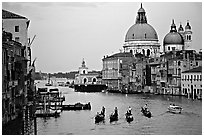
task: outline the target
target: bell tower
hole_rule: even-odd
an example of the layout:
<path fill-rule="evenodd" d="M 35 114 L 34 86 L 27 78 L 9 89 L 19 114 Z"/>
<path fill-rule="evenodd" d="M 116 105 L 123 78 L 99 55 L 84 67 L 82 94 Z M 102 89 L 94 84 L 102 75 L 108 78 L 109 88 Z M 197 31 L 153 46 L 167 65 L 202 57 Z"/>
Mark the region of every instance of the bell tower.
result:
<path fill-rule="evenodd" d="M 79 67 L 79 74 L 88 74 L 88 68 L 86 66 L 84 59 L 83 59 L 81 67 Z"/>

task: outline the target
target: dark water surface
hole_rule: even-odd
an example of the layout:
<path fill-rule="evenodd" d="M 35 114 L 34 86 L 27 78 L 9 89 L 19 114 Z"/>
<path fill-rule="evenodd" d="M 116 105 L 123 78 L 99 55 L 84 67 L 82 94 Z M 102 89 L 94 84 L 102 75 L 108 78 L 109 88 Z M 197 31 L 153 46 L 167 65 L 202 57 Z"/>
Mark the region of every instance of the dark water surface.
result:
<path fill-rule="evenodd" d="M 173 96 L 156 95 L 142 94 L 129 94 L 99 93 L 86 93 L 74 92 L 74 90 L 66 87 L 59 87 L 60 91 L 64 94 L 66 98 L 64 104 L 73 104 L 77 102 L 86 103 L 90 101 L 92 106 L 92 110 L 72 111 L 63 111 L 60 117 L 56 118 L 37 118 L 38 135 L 100 135 L 202 135 L 202 101 L 196 100 L 194 101 L 185 97 Z M 105 106 L 106 112 L 105 123 L 95 124 L 94 117 L 97 111 L 101 111 L 102 106 Z M 183 107 L 183 110 L 181 114 L 174 114 L 167 112 L 167 108 L 170 103 L 174 103 Z M 115 106 L 117 106 L 119 111 L 119 120 L 116 122 L 109 123 L 109 116 L 113 111 Z M 148 104 L 149 108 L 152 113 L 153 117 L 151 118 L 144 117 L 140 111 L 140 109 L 144 104 Z M 127 123 L 124 115 L 127 110 L 128 106 L 131 106 L 134 119 L 131 123 Z M 37 85 L 42 87 L 42 82 Z"/>

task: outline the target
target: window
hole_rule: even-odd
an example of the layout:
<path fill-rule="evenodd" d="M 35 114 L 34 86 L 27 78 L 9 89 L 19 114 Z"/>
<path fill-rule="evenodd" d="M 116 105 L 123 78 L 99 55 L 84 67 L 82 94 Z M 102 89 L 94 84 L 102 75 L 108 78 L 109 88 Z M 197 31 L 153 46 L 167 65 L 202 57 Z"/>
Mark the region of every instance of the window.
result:
<path fill-rule="evenodd" d="M 181 75 L 181 69 L 179 67 L 178 71 L 178 75 Z"/>
<path fill-rule="evenodd" d="M 19 26 L 15 26 L 15 32 L 19 32 Z"/>
<path fill-rule="evenodd" d="M 198 62 L 196 60 L 196 66 L 198 66 Z"/>
<path fill-rule="evenodd" d="M 180 66 L 181 62 L 179 60 L 178 62 L 178 66 Z"/>
<path fill-rule="evenodd" d="M 189 40 L 191 40 L 191 35 L 189 35 Z"/>
<path fill-rule="evenodd" d="M 170 47 L 168 47 L 168 50 L 170 50 Z"/>
<path fill-rule="evenodd" d="M 18 42 L 19 42 L 20 38 L 19 37 L 15 37 L 15 41 Z"/>

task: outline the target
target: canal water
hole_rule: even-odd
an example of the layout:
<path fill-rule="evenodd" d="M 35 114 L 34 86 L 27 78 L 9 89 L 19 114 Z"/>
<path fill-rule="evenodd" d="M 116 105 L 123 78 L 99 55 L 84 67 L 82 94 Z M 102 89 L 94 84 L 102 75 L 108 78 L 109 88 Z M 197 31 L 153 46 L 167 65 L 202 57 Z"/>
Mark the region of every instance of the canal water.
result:
<path fill-rule="evenodd" d="M 65 102 L 62 104 L 74 104 L 78 102 L 85 103 L 90 102 L 92 106 L 92 110 L 70 111 L 63 111 L 60 117 L 56 118 L 37 118 L 37 131 L 38 135 L 202 135 L 202 101 L 198 100 L 192 100 L 185 97 L 175 96 L 160 95 L 140 94 L 128 94 L 106 93 L 86 93 L 76 92 L 72 89 L 67 87 L 58 87 L 59 89 L 65 97 Z M 96 113 L 101 111 L 102 106 L 105 106 L 106 112 L 105 123 L 95 124 L 94 115 L 95 117 Z M 181 114 L 174 114 L 167 111 L 167 107 L 171 103 L 182 106 L 183 110 Z M 139 109 L 147 103 L 149 108 L 152 113 L 153 117 L 149 118 L 143 116 Z M 116 122 L 109 123 L 109 115 L 113 112 L 115 107 L 118 107 L 119 113 L 119 120 Z M 127 106 L 131 106 L 134 119 L 131 123 L 127 123 L 125 119 L 125 113 L 129 107 Z M 46 81 L 42 81 L 36 85 L 38 87 L 43 87 Z"/>

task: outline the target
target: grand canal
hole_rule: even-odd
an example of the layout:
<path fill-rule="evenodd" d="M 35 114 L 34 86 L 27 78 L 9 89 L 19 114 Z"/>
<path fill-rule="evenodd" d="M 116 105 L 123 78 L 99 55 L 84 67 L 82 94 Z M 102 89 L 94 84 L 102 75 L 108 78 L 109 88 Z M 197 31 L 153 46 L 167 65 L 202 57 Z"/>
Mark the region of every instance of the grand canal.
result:
<path fill-rule="evenodd" d="M 202 101 L 198 100 L 192 100 L 185 97 L 161 95 L 139 94 L 127 94 L 105 93 L 84 93 L 76 92 L 72 89 L 67 87 L 58 87 L 59 89 L 66 98 L 64 104 L 73 104 L 77 102 L 86 103 L 91 102 L 92 108 L 91 110 L 73 111 L 63 111 L 60 117 L 56 118 L 37 118 L 37 131 L 38 135 L 193 135 L 202 135 Z M 105 123 L 95 124 L 94 119 L 95 113 L 101 111 L 102 106 L 105 106 L 106 110 L 106 116 Z M 183 110 L 181 114 L 174 114 L 167 112 L 167 108 L 170 103 L 174 103 L 183 107 Z M 115 106 L 117 106 L 119 111 L 119 121 L 110 123 L 109 118 L 110 113 L 113 112 Z M 144 104 L 148 104 L 149 109 L 152 113 L 153 117 L 151 118 L 144 117 L 140 111 L 140 109 Z M 127 110 L 128 106 L 131 106 L 134 119 L 131 123 L 127 123 L 124 115 Z M 36 85 L 38 87 L 43 87 L 46 81 L 42 81 Z"/>

